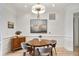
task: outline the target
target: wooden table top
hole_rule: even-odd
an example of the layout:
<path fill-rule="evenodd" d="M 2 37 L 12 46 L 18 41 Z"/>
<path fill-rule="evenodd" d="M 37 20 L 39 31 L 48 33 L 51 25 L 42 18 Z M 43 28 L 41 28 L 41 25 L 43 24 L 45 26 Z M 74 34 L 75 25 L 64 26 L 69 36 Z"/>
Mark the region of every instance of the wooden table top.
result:
<path fill-rule="evenodd" d="M 26 44 L 29 44 L 30 46 L 39 47 L 43 46 L 47 46 L 51 44 L 51 40 L 43 39 L 38 40 L 40 39 L 34 39 L 30 41 Z M 56 43 L 56 39 L 53 43 L 54 45 Z"/>

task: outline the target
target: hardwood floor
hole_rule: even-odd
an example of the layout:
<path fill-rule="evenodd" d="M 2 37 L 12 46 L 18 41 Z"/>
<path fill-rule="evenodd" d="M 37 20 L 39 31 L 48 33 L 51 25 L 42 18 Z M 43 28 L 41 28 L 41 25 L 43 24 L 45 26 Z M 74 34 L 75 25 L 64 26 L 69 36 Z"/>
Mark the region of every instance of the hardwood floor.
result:
<path fill-rule="evenodd" d="M 79 48 L 76 48 L 74 52 L 75 55 L 78 56 L 79 56 Z"/>
<path fill-rule="evenodd" d="M 56 49 L 57 51 L 57 55 L 55 55 L 54 51 L 53 54 L 55 56 L 78 56 L 79 54 L 78 55 L 79 49 L 76 49 L 78 50 L 74 52 L 70 51 L 65 50 L 67 49 L 62 48 L 58 48 Z M 5 56 L 22 56 L 23 53 L 22 50 L 20 50 L 18 51 L 9 53 Z M 31 56 L 28 54 L 27 52 L 27 56 Z"/>

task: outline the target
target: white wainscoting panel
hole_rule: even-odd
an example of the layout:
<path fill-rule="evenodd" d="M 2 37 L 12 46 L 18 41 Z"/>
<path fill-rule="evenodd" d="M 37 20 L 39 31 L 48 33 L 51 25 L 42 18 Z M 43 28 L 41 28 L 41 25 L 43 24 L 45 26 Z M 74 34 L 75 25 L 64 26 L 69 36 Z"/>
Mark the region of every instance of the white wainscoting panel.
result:
<path fill-rule="evenodd" d="M 64 43 L 64 48 L 70 51 L 73 51 L 73 38 L 69 36 L 67 36 L 63 39 L 65 40 Z"/>

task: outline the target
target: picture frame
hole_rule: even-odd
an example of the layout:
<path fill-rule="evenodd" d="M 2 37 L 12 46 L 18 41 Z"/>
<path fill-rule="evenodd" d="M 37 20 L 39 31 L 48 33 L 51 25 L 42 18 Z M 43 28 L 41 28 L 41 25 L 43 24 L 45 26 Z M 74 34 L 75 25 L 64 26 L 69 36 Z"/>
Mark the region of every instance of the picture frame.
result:
<path fill-rule="evenodd" d="M 10 29 L 14 29 L 14 22 L 10 21 L 8 21 L 8 28 Z"/>
<path fill-rule="evenodd" d="M 49 13 L 49 20 L 56 20 L 56 13 Z"/>
<path fill-rule="evenodd" d="M 30 33 L 47 33 L 47 19 L 31 19 L 30 22 Z"/>

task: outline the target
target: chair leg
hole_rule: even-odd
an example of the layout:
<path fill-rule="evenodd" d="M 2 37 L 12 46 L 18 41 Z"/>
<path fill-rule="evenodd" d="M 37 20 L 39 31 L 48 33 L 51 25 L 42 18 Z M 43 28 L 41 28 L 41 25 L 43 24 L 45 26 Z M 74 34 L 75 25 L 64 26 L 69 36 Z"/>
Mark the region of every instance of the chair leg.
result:
<path fill-rule="evenodd" d="M 56 48 L 54 47 L 55 54 L 57 55 Z"/>
<path fill-rule="evenodd" d="M 53 51 L 51 47 L 51 56 L 53 56 Z"/>
<path fill-rule="evenodd" d="M 26 52 L 23 52 L 23 56 L 26 56 Z"/>

